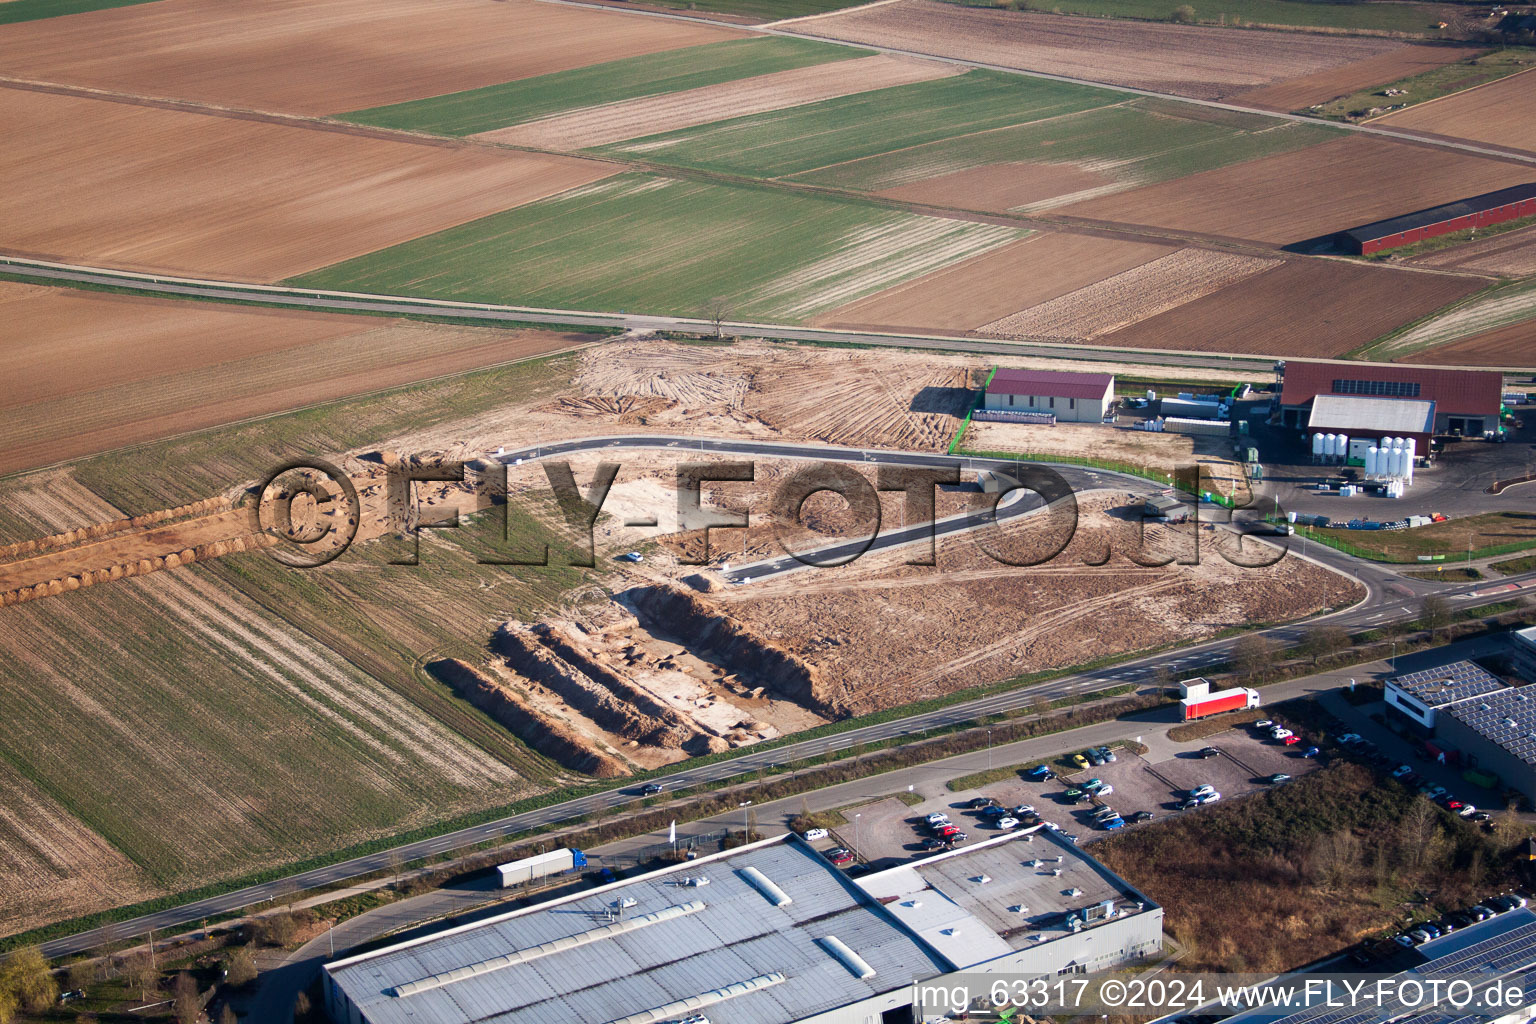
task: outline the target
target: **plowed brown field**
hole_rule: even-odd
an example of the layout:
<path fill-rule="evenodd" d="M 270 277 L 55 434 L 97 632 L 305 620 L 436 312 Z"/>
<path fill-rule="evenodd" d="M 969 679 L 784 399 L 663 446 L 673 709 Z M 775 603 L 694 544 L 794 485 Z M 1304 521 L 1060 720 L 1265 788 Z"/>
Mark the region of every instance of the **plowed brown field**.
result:
<path fill-rule="evenodd" d="M 0 350 L 7 368 L 7 387 L 0 401 L 0 474 L 216 424 L 539 354 L 591 341 L 594 336 L 424 324 L 376 318 L 267 310 L 0 283 Z"/>
<path fill-rule="evenodd" d="M 307 114 L 329 114 L 454 92 L 651 52 L 740 37 L 743 33 L 731 29 L 520 0 L 241 0 L 162 0 L 150 3 L 0 27 L 0 46 L 7 74 L 151 96 L 169 96 L 231 106 Z"/>
<path fill-rule="evenodd" d="M 1468 58 L 1479 52 L 1478 48 L 1445 46 L 1403 45 L 1391 50 L 1324 71 L 1304 75 L 1239 93 L 1232 97 L 1234 102 L 1281 111 L 1298 110 L 1378 85 L 1383 85 Z"/>
<path fill-rule="evenodd" d="M 1492 83 L 1390 114 L 1373 122 L 1389 127 L 1411 129 L 1536 152 L 1536 76 L 1528 71 L 1500 79 Z M 1525 180 L 1536 177 L 1528 168 Z"/>
<path fill-rule="evenodd" d="M 1020 162 L 1010 162 L 980 166 L 924 179 L 879 192 L 882 196 L 981 211 L 1005 212 L 1047 199 L 1113 184 L 1113 179 L 1076 165 Z"/>
<path fill-rule="evenodd" d="M 1413 259 L 1412 264 L 1423 266 L 1463 269 L 1473 271 L 1518 276 L 1536 274 L 1536 226 L 1489 237 L 1435 252 Z"/>
<path fill-rule="evenodd" d="M 1528 368 L 1536 362 L 1536 323 L 1526 322 L 1508 326 L 1425 351 L 1412 352 L 1402 357 L 1402 361 L 1441 365 L 1489 366 Z"/>
<path fill-rule="evenodd" d="M 1418 145 L 1355 136 L 1300 151 L 1243 163 L 1064 207 L 1059 212 L 1108 222 L 1138 224 L 1248 239 L 1279 245 L 1295 243 L 1358 225 L 1531 180 L 1531 167 Z"/>
<path fill-rule="evenodd" d="M 1335 357 L 1367 343 L 1394 328 L 1475 291 L 1486 284 L 1485 280 L 1352 265 L 1335 261 L 1295 260 L 1246 281 L 1096 339 L 1106 345 L 1202 351 L 1240 352 L 1291 357 Z"/>
<path fill-rule="evenodd" d="M 808 34 L 935 55 L 961 58 L 1003 66 L 1209 99 L 1221 98 L 1243 90 L 1335 67 L 1400 47 L 1399 43 L 1383 40 L 1255 30 L 1246 31 L 990 10 L 924 0 L 902 0 L 803 23 L 798 28 Z"/>
<path fill-rule="evenodd" d="M 751 114 L 811 103 L 834 97 L 953 76 L 965 69 L 937 62 L 885 56 L 874 56 L 788 70 L 696 89 L 605 104 L 484 133 L 477 137 L 518 145 L 561 150 L 575 150 Z"/>
<path fill-rule="evenodd" d="M 571 158 L 370 138 L 353 134 L 0 87 L 0 107 L 9 140 L 0 157 L 0 248 L 70 261 L 257 281 L 272 281 L 335 263 L 608 176 L 614 168 Z"/>
<path fill-rule="evenodd" d="M 1037 235 L 835 309 L 814 321 L 819 326 L 910 328 L 915 329 L 969 330 L 1169 254 L 1171 247 L 1062 232 Z"/>

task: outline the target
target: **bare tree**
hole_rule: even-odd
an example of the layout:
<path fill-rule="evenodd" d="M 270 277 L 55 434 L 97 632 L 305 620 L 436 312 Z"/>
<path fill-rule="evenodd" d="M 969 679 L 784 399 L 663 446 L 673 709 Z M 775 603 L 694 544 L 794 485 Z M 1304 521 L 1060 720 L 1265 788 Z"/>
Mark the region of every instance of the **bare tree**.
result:
<path fill-rule="evenodd" d="M 124 977 L 130 987 L 138 989 L 141 1000 L 147 1000 L 150 989 L 155 986 L 158 979 L 158 972 L 150 956 L 144 952 L 135 952 L 124 961 L 123 969 Z"/>
<path fill-rule="evenodd" d="M 202 1003 L 196 982 L 188 972 L 179 972 L 174 980 L 172 1013 L 177 1024 L 198 1024 L 198 1020 L 201 1015 Z"/>
<path fill-rule="evenodd" d="M 1250 633 L 1239 638 L 1234 647 L 1233 660 L 1238 670 L 1250 680 L 1262 681 L 1266 678 L 1276 652 L 1276 644 L 1274 640 L 1262 634 Z"/>
<path fill-rule="evenodd" d="M 723 325 L 730 315 L 731 311 L 729 300 L 721 295 L 711 299 L 706 308 L 706 316 L 713 326 L 717 338 L 724 338 Z"/>
<path fill-rule="evenodd" d="M 226 982 L 235 987 L 245 986 L 256 979 L 258 973 L 253 950 L 250 946 L 243 946 L 233 950 L 226 965 L 227 971 Z"/>
<path fill-rule="evenodd" d="M 1302 654 L 1309 655 L 1315 666 L 1320 658 L 1330 656 L 1349 647 L 1349 634 L 1343 627 L 1331 624 L 1315 627 L 1308 631 L 1301 645 Z"/>
<path fill-rule="evenodd" d="M 1433 636 L 1443 627 L 1449 623 L 1451 615 L 1450 603 L 1445 596 L 1438 594 L 1430 594 L 1421 601 L 1419 622 L 1422 627 L 1428 629 Z"/>

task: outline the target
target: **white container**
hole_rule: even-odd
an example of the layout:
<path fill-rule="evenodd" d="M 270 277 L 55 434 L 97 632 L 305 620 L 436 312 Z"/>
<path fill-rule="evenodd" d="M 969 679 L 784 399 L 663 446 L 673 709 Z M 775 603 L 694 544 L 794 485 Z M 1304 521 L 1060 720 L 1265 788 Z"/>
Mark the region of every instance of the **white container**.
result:
<path fill-rule="evenodd" d="M 1335 451 L 1335 455 L 1342 460 L 1348 459 L 1349 447 L 1349 436 L 1341 433 L 1336 436 Z"/>
<path fill-rule="evenodd" d="M 1294 524 L 1297 520 L 1297 514 L 1295 511 L 1287 512 L 1287 522 Z"/>
<path fill-rule="evenodd" d="M 1378 474 L 1379 452 L 1379 448 L 1372 446 L 1365 452 L 1365 474 L 1367 478 L 1373 478 Z"/>
<path fill-rule="evenodd" d="M 1312 436 L 1312 455 L 1317 456 L 1322 455 L 1324 440 L 1324 435 L 1320 433 L 1314 433 Z"/>

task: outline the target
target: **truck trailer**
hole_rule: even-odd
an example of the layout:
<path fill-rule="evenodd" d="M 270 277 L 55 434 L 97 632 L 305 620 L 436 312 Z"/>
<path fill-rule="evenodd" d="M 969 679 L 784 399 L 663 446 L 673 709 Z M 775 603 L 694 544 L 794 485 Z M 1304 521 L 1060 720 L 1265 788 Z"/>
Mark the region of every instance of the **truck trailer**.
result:
<path fill-rule="evenodd" d="M 1228 711 L 1259 707 L 1261 702 L 1259 693 L 1256 689 L 1239 687 L 1220 691 L 1187 696 L 1180 700 L 1181 707 L 1184 721 L 1192 721 Z"/>
<path fill-rule="evenodd" d="M 587 859 L 582 850 L 563 848 L 498 866 L 501 888 L 508 888 L 528 883 L 543 878 L 583 868 L 587 865 Z"/>

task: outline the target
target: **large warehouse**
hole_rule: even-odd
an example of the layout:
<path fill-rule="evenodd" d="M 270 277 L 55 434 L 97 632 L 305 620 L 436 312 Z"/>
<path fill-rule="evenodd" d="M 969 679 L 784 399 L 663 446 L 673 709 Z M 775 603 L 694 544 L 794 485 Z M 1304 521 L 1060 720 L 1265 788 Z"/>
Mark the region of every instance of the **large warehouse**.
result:
<path fill-rule="evenodd" d="M 1536 215 L 1536 182 L 1509 187 L 1467 199 L 1422 210 L 1343 231 L 1334 237 L 1336 244 L 1342 251 L 1365 255 L 1410 244 L 1432 237 Z"/>
<path fill-rule="evenodd" d="M 1390 364 L 1287 361 L 1277 364 L 1277 410 L 1283 426 L 1312 431 L 1342 429 L 1352 437 L 1417 436 L 1422 450 L 1427 450 L 1428 433 L 1478 437 L 1498 429 L 1502 400 L 1502 373 L 1490 371 L 1402 367 Z"/>
<path fill-rule="evenodd" d="M 1061 422 L 1102 422 L 1108 414 L 1114 398 L 1114 378 L 1113 374 L 996 368 L 990 378 L 983 397 L 982 410 L 1004 414 L 996 418 L 1005 418 L 1008 413 L 1048 414 Z"/>
<path fill-rule="evenodd" d="M 953 1008 L 933 1005 L 915 984 L 955 974 L 1063 973 L 1096 970 L 1161 953 L 1163 911 L 1072 844 L 1044 826 L 853 878 L 792 835 L 763 841 L 330 964 L 325 969 L 325 1007 L 336 1024 L 457 1024 L 493 1020 L 500 1024 L 656 1024 L 698 1016 L 716 1024 L 911 1024 Z"/>

